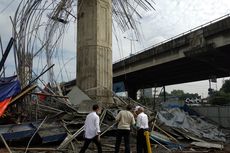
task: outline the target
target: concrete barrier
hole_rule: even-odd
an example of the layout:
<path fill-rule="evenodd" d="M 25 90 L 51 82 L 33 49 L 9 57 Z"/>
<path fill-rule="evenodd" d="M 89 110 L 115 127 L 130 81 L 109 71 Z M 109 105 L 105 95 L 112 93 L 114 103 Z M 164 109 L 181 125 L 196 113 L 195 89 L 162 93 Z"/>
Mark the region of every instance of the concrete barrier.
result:
<path fill-rule="evenodd" d="M 195 106 L 191 107 L 192 109 L 201 115 L 206 117 L 211 120 L 217 123 L 221 126 L 226 128 L 230 128 L 230 106 L 196 106 L 198 107 Z"/>

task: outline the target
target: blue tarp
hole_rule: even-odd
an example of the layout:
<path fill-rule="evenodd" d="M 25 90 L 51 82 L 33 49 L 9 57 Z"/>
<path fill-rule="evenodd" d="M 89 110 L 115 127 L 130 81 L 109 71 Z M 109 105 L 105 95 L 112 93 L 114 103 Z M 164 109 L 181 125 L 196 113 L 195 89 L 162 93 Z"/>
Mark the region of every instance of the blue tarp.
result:
<path fill-rule="evenodd" d="M 13 77 L 4 78 L 0 78 L 0 102 L 6 99 L 16 95 L 20 92 L 21 88 L 20 90 L 20 84 L 18 80 L 16 80 L 16 76 L 11 76 Z"/>
<path fill-rule="evenodd" d="M 124 82 L 117 82 L 119 83 L 114 83 L 113 86 L 113 91 L 116 93 L 120 92 L 124 92 L 125 91 L 125 87 Z"/>
<path fill-rule="evenodd" d="M 0 78 L 0 85 L 3 83 L 8 83 L 15 80 L 17 77 L 17 75 L 13 75 L 15 76 L 8 77 Z"/>

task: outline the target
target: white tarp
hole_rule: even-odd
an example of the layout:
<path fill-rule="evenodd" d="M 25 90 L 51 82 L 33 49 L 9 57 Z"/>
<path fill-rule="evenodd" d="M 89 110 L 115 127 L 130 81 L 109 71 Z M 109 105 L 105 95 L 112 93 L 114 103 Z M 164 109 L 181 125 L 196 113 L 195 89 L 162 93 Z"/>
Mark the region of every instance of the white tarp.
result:
<path fill-rule="evenodd" d="M 197 117 L 192 117 L 182 110 L 178 108 L 174 108 L 170 109 L 166 109 L 168 110 L 158 112 L 157 116 L 159 120 L 165 124 L 166 125 L 172 127 L 180 128 L 184 129 L 188 132 L 200 138 L 206 138 L 215 141 L 220 141 L 224 142 L 226 141 L 225 136 L 222 132 L 218 130 L 217 126 L 210 124 L 196 116 Z"/>

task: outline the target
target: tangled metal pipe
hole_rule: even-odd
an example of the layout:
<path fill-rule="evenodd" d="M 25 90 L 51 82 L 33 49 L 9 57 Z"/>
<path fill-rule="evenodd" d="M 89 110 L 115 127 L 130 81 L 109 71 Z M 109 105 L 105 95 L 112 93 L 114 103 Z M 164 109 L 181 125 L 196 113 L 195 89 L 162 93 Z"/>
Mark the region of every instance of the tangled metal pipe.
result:
<path fill-rule="evenodd" d="M 70 21 L 77 21 L 76 13 L 77 5 L 81 5 L 81 3 L 84 3 L 84 0 L 79 1 L 69 0 L 22 0 L 16 9 L 14 18 L 12 19 L 13 29 L 13 36 L 15 40 L 14 48 L 16 68 L 19 78 L 23 86 L 27 86 L 26 85 L 31 78 L 32 71 L 33 65 L 33 59 L 39 56 L 42 58 L 46 57 L 46 62 L 48 66 L 52 65 L 52 58 L 60 46 L 62 40 L 67 26 Z M 146 11 L 154 9 L 152 0 L 112 0 L 112 13 L 113 19 L 119 26 L 122 31 L 125 31 L 132 28 L 138 38 L 139 33 L 136 24 L 135 18 L 141 18 L 141 11 Z M 49 75 L 49 81 L 52 82 L 54 81 L 54 72 L 50 70 Z"/>

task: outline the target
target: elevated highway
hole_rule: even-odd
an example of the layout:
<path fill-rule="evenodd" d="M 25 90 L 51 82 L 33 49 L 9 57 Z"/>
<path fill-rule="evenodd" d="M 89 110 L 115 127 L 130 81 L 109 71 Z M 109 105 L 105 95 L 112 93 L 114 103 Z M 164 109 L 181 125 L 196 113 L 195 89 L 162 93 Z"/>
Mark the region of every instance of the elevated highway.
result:
<path fill-rule="evenodd" d="M 184 33 L 159 44 L 151 47 L 130 57 L 119 61 L 113 64 L 113 83 L 124 82 L 126 90 L 128 92 L 129 96 L 134 98 L 138 89 L 140 89 L 170 85 L 208 79 L 215 77 L 215 78 L 226 77 L 230 76 L 230 19 L 229 14 L 227 15 Z"/>

